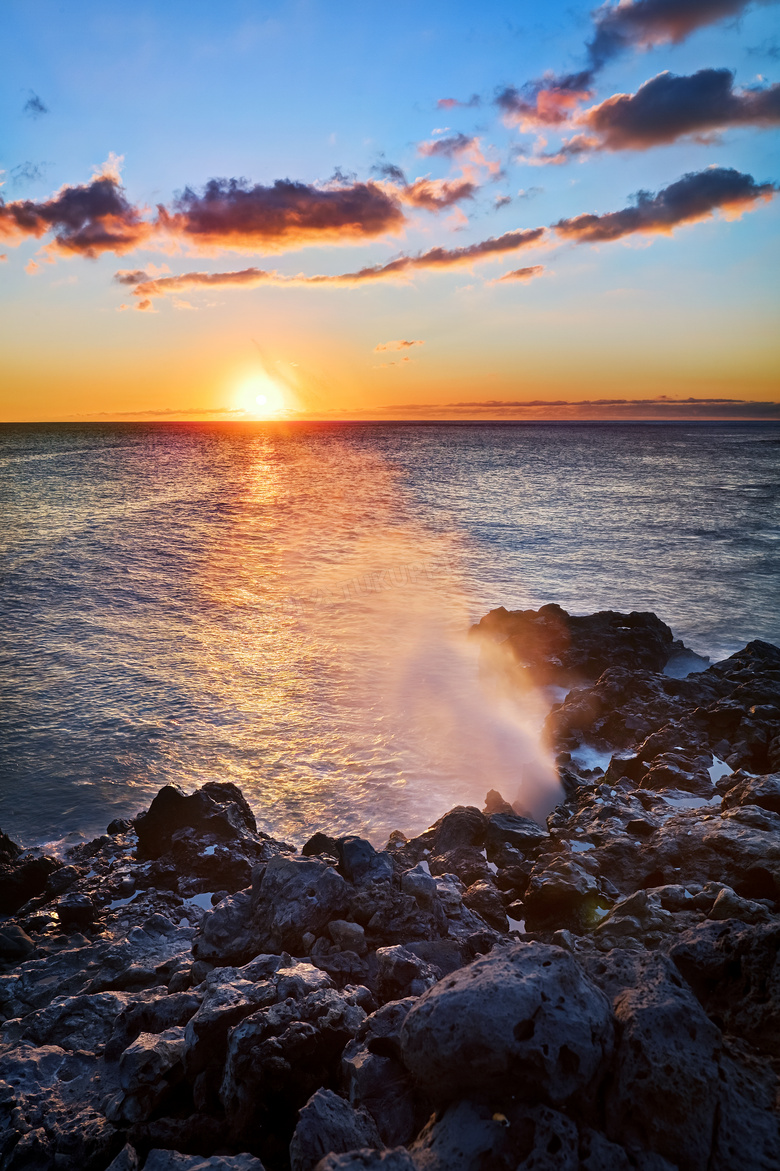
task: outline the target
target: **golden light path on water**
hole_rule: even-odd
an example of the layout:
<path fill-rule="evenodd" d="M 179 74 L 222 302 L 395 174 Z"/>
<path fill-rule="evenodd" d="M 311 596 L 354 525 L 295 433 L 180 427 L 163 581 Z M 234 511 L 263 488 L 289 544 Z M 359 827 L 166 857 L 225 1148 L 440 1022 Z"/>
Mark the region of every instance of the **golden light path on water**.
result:
<path fill-rule="evenodd" d="M 412 519 L 397 472 L 376 454 L 341 443 L 336 436 L 313 447 L 258 437 L 247 452 L 240 495 L 230 502 L 228 527 L 210 548 L 199 583 L 205 609 L 217 618 L 201 639 L 202 659 L 195 667 L 219 711 L 237 714 L 230 731 L 231 752 L 221 763 L 220 775 L 245 787 L 261 817 L 273 805 L 272 824 L 296 836 L 315 826 L 363 832 L 378 840 L 392 828 L 420 829 L 456 802 L 482 803 L 487 789 L 495 786 L 543 815 L 559 792 L 552 768 L 539 749 L 538 732 L 546 707 L 541 697 L 527 696 L 513 701 L 489 692 L 479 677 L 477 647 L 466 638 L 470 618 L 460 567 L 461 552 L 457 536 L 431 532 Z M 251 763 L 262 743 L 263 757 Z"/>

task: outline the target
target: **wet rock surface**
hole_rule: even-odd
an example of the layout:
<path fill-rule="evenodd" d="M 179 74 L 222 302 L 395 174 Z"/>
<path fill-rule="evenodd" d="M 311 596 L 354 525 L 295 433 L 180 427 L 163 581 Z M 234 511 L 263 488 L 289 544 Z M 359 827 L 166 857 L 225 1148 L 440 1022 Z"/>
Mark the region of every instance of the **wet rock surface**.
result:
<path fill-rule="evenodd" d="M 490 670 L 514 687 L 552 684 L 567 691 L 548 716 L 544 737 L 559 766 L 565 797 L 542 826 L 528 817 L 515 795 L 489 790 L 484 809 L 457 806 L 416 838 L 395 830 L 384 850 L 355 835 L 335 837 L 317 826 L 302 850 L 258 832 L 253 812 L 235 785 L 212 782 L 191 794 L 167 785 L 138 818 L 112 822 L 106 835 L 56 858 L 0 837 L 0 1118 L 0 1170 L 239 1171 L 514 1171 L 547 1168 L 581 1171 L 763 1171 L 780 1167 L 780 650 L 759 641 L 714 666 L 692 655 L 654 615 L 607 613 L 578 618 L 550 605 L 537 612 L 492 611 L 474 630 Z"/>

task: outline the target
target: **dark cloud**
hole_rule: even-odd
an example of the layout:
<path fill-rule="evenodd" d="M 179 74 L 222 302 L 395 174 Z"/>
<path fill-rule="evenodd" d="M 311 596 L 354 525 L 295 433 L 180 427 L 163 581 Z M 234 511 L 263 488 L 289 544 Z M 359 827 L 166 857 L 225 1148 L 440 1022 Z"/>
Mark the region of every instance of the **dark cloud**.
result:
<path fill-rule="evenodd" d="M 239 251 L 274 251 L 314 244 L 360 242 L 400 229 L 404 222 L 404 214 L 395 195 L 372 181 L 320 188 L 300 182 L 278 180 L 271 186 L 249 185 L 242 179 L 211 179 L 199 194 L 188 187 L 174 204 L 174 211 L 159 208 L 160 227 L 173 236 L 199 250 L 228 249 Z"/>
<path fill-rule="evenodd" d="M 575 400 L 549 399 L 505 400 L 479 400 L 424 404 L 416 403 L 396 404 L 362 411 L 365 416 L 409 418 L 493 419 L 497 420 L 538 421 L 553 419 L 588 420 L 697 420 L 780 420 L 780 402 L 731 398 L 697 397 L 678 398 L 659 395 L 635 399 L 609 398 Z"/>
<path fill-rule="evenodd" d="M 406 279 L 416 271 L 467 267 L 474 263 L 532 246 L 540 242 L 547 232 L 543 227 L 506 233 L 475 244 L 455 249 L 435 248 L 416 255 L 403 255 L 382 265 L 368 266 L 352 272 L 332 275 L 286 276 L 274 270 L 264 270 L 253 267 L 238 271 L 216 273 L 192 272 L 170 277 L 150 277 L 141 270 L 119 271 L 115 278 L 120 284 L 132 286 L 134 295 L 142 299 L 137 308 L 149 308 L 152 298 L 174 294 L 194 288 L 256 287 L 266 285 L 294 287 L 340 286 L 347 287 L 369 282 Z"/>
<path fill-rule="evenodd" d="M 380 178 L 384 178 L 405 186 L 407 181 L 405 174 L 401 168 L 382 159 L 370 168 L 372 174 L 376 175 Z"/>
<path fill-rule="evenodd" d="M 708 68 L 686 77 L 664 72 L 644 83 L 635 94 L 616 94 L 583 113 L 576 121 L 598 136 L 598 150 L 644 149 L 691 135 L 704 135 L 736 125 L 770 126 L 780 124 L 780 83 L 761 89 L 733 89 L 734 75 L 730 70 Z"/>
<path fill-rule="evenodd" d="M 606 62 L 628 49 L 649 47 L 665 43 L 679 43 L 696 30 L 731 17 L 737 17 L 750 6 L 752 0 L 632 0 L 623 0 L 618 4 L 605 3 L 593 13 L 595 32 L 587 48 L 594 70 L 602 68 Z M 773 0 L 762 0 L 769 4 Z"/>
<path fill-rule="evenodd" d="M 117 176 L 115 172 L 96 175 L 89 184 L 62 188 L 49 199 L 41 201 L 19 200 L 6 203 L 0 198 L 0 237 L 16 243 L 27 237 L 40 238 L 49 232 L 54 232 L 54 240 L 47 248 L 51 253 L 78 254 L 93 258 L 104 252 L 125 253 L 144 243 L 153 231 L 153 225 L 142 219 L 138 208 L 129 203 Z"/>
<path fill-rule="evenodd" d="M 508 206 L 512 201 L 512 197 L 509 195 L 500 195 L 494 201 L 494 208 L 498 210 L 503 207 Z"/>
<path fill-rule="evenodd" d="M 593 84 L 597 75 L 611 59 L 630 49 L 641 49 L 669 42 L 678 43 L 698 29 L 741 14 L 750 6 L 753 0 L 621 0 L 617 3 L 608 1 L 593 11 L 594 34 L 586 46 L 588 65 L 583 71 L 561 75 L 549 74 L 518 89 L 508 87 L 501 90 L 495 99 L 507 122 L 528 130 L 538 127 L 560 125 L 569 120 L 574 109 L 593 95 Z M 760 4 L 773 4 L 778 0 L 756 0 Z"/>
<path fill-rule="evenodd" d="M 468 179 L 454 180 L 416 179 L 413 184 L 409 184 L 398 194 L 404 203 L 432 211 L 440 211 L 463 200 L 472 198 L 478 189 L 478 185 Z"/>
<path fill-rule="evenodd" d="M 34 91 L 30 91 L 30 95 L 23 108 L 23 113 L 27 116 L 36 119 L 48 113 L 49 109 Z"/>
<path fill-rule="evenodd" d="M 709 218 L 719 209 L 730 216 L 737 216 L 753 207 L 758 201 L 771 199 L 779 188 L 773 183 L 757 184 L 752 176 L 732 169 L 712 167 L 698 173 L 689 173 L 656 194 L 640 191 L 636 197 L 636 205 L 603 215 L 585 214 L 559 221 L 551 226 L 559 236 L 578 242 L 609 242 L 637 233 L 670 233 L 676 226 Z"/>

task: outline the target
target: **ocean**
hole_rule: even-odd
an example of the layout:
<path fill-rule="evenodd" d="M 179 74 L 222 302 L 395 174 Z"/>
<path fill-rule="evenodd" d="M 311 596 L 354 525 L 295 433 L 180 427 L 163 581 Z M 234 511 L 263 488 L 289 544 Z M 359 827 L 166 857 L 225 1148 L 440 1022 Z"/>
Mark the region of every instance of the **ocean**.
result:
<path fill-rule="evenodd" d="M 459 800 L 481 804 L 488 787 L 525 800 L 540 815 L 555 802 L 556 784 L 537 734 L 554 695 L 510 699 L 491 694 L 466 631 L 491 607 L 534 608 L 553 600 L 575 614 L 602 609 L 655 611 L 693 650 L 718 660 L 755 638 L 780 643 L 778 588 L 780 561 L 780 424 L 255 423 L 77 423 L 0 426 L 0 495 L 3 511 L 0 826 L 23 844 L 78 840 L 103 831 L 112 818 L 136 813 L 168 781 L 189 789 L 210 779 L 234 781 L 246 792 L 262 829 L 299 844 L 315 830 L 362 833 L 381 845 L 391 828 L 417 832 Z"/>

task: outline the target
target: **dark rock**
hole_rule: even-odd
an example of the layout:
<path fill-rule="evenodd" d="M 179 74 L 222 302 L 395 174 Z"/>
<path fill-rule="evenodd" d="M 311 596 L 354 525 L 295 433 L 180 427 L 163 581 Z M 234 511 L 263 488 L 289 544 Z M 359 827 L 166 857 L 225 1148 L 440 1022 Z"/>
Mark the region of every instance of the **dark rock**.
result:
<path fill-rule="evenodd" d="M 25 852 L 3 834 L 6 845 L 0 858 L 0 915 L 13 914 L 31 899 L 44 892 L 51 875 L 63 865 L 57 859 L 33 850 Z"/>
<path fill-rule="evenodd" d="M 723 809 L 754 805 L 776 814 L 780 814 L 780 774 L 776 774 L 757 777 L 742 777 L 738 774 L 734 774 L 729 779 L 732 783 L 723 798 Z"/>
<path fill-rule="evenodd" d="M 32 940 L 22 928 L 14 923 L 0 925 L 0 964 L 15 963 L 31 955 L 35 950 L 35 945 Z"/>
<path fill-rule="evenodd" d="M 245 1153 L 237 1155 L 214 1155 L 205 1159 L 198 1155 L 187 1155 L 168 1150 L 151 1150 L 144 1165 L 144 1171 L 264 1171 L 264 1164 L 253 1156 Z"/>
<path fill-rule="evenodd" d="M 484 845 L 487 824 L 485 816 L 474 806 L 457 806 L 437 821 L 432 828 L 434 852 L 440 855 L 456 849 L 472 847 L 479 848 Z"/>
<path fill-rule="evenodd" d="M 367 1109 L 377 1125 L 382 1141 L 390 1146 L 411 1141 L 430 1112 L 428 1102 L 414 1086 L 400 1059 L 400 1028 L 415 999 L 390 1002 L 369 1016 L 360 1026 L 353 1041 L 349 1042 L 343 1052 L 341 1066 L 344 1084 L 351 1104 Z"/>
<path fill-rule="evenodd" d="M 133 828 L 133 823 L 132 819 L 121 819 L 117 818 L 112 820 L 106 830 L 107 835 L 115 836 L 129 832 Z"/>
<path fill-rule="evenodd" d="M 560 1103 L 591 1088 L 601 1075 L 612 1045 L 612 1024 L 609 1006 L 603 994 L 584 976 L 568 952 L 540 944 L 517 944 L 478 960 L 436 984 L 411 1010 L 400 1032 L 404 1063 L 430 1096 L 439 1101 L 472 1091 L 502 1090 L 510 1083 L 516 1093 L 530 1095 L 532 1100 Z"/>
<path fill-rule="evenodd" d="M 367 1149 L 351 1151 L 345 1154 L 329 1154 L 317 1164 L 315 1171 L 418 1171 L 416 1166 L 407 1150 L 401 1146 L 390 1150 L 371 1150 Z"/>
<path fill-rule="evenodd" d="M 492 852 L 506 845 L 510 845 L 524 854 L 534 853 L 549 840 L 549 832 L 529 818 L 521 817 L 514 813 L 498 812 L 489 817 L 486 835 L 488 857 L 492 858 Z"/>
<path fill-rule="evenodd" d="M 231 783 L 209 782 L 188 796 L 175 785 L 168 785 L 159 791 L 148 810 L 135 820 L 139 857 L 157 858 L 171 849 L 173 835 L 179 830 L 191 828 L 201 834 L 208 833 L 229 842 L 257 832 L 255 819 L 241 791 Z"/>
<path fill-rule="evenodd" d="M 290 1145 L 290 1171 L 312 1171 L 324 1156 L 333 1153 L 340 1154 L 362 1148 L 374 1148 L 382 1145 L 374 1120 L 366 1111 L 355 1108 L 332 1091 L 320 1089 L 315 1092 L 302 1109 Z"/>
<path fill-rule="evenodd" d="M 468 908 L 481 916 L 489 926 L 501 932 L 508 932 L 509 926 L 503 902 L 497 889 L 492 882 L 483 880 L 473 884 L 464 892 L 463 901 Z"/>
<path fill-rule="evenodd" d="M 64 896 L 55 904 L 55 908 L 64 929 L 69 930 L 73 929 L 82 930 L 89 927 L 94 922 L 96 915 L 96 908 L 92 899 L 84 894 L 72 893 Z"/>
<path fill-rule="evenodd" d="M 432 875 L 455 874 L 467 886 L 489 877 L 490 873 L 487 861 L 480 850 L 474 847 L 461 846 L 440 854 L 434 855 L 430 861 L 430 870 Z"/>
<path fill-rule="evenodd" d="M 506 801 L 497 790 L 491 789 L 486 795 L 483 813 L 488 816 L 497 813 L 512 814 L 514 811 L 512 805 Z"/>
<path fill-rule="evenodd" d="M 252 898 L 249 889 L 225 897 L 212 911 L 205 914 L 193 943 L 193 956 L 198 960 L 203 960 L 222 965 L 241 965 L 246 963 L 262 950 L 259 935 L 255 928 L 252 911 Z"/>
<path fill-rule="evenodd" d="M 377 949 L 376 953 L 377 971 L 376 981 L 379 998 L 383 1001 L 397 1000 L 409 996 L 420 996 L 435 983 L 441 974 L 439 970 L 426 963 L 420 956 L 404 947 L 396 945 Z"/>
<path fill-rule="evenodd" d="M 262 879 L 254 910 L 254 924 L 262 949 L 270 952 L 289 951 L 293 954 L 303 954 L 303 935 L 308 932 L 318 935 L 332 919 L 343 918 L 348 907 L 349 893 L 346 882 L 332 867 L 321 861 L 277 856 L 269 862 Z"/>

